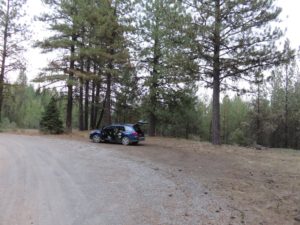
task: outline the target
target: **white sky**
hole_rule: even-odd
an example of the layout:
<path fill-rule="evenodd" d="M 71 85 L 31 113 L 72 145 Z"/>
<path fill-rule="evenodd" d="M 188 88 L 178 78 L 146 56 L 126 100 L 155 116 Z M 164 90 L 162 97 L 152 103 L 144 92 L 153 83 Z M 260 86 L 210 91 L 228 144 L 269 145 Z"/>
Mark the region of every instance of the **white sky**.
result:
<path fill-rule="evenodd" d="M 300 1 L 298 0 L 278 0 L 278 4 L 282 9 L 281 18 L 283 27 L 287 28 L 286 38 L 287 37 L 290 39 L 291 43 L 294 48 L 298 48 L 300 45 L 300 10 L 299 12 L 300 6 Z"/>
<path fill-rule="evenodd" d="M 283 28 L 287 28 L 286 37 L 290 39 L 291 44 L 294 48 L 298 48 L 300 45 L 300 11 L 299 13 L 300 5 L 300 0 L 277 0 L 277 3 L 283 10 L 281 15 L 282 25 Z M 30 18 L 29 22 L 33 40 L 40 40 L 47 37 L 47 31 L 44 24 L 34 21 L 33 17 L 39 15 L 45 9 L 43 5 L 40 0 L 28 0 L 27 7 L 27 13 L 29 18 Z M 40 69 L 46 66 L 49 60 L 51 60 L 51 55 L 46 55 L 41 53 L 39 49 L 35 49 L 30 47 L 33 43 L 32 41 L 29 45 L 29 49 L 25 56 L 27 60 L 27 75 L 30 80 L 34 78 L 38 75 Z M 9 79 L 11 80 L 16 80 L 16 74 Z"/>
<path fill-rule="evenodd" d="M 27 69 L 26 73 L 30 81 L 31 80 L 38 76 L 39 70 L 46 66 L 51 58 L 49 55 L 42 54 L 40 49 L 36 48 L 33 48 L 32 46 L 36 40 L 41 40 L 47 37 L 47 30 L 45 27 L 45 25 L 37 21 L 35 21 L 34 17 L 38 16 L 46 9 L 40 0 L 28 0 L 26 8 L 27 14 L 29 18 L 28 21 L 30 32 L 32 36 L 31 38 L 32 40 L 28 43 L 29 47 L 28 51 L 25 53 L 25 57 L 27 60 Z"/>

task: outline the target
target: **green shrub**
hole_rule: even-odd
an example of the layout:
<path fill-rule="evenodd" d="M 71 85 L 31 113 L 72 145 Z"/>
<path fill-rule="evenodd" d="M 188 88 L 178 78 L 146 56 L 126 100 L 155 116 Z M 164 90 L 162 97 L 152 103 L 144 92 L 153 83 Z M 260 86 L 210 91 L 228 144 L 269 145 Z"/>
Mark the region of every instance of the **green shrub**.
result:
<path fill-rule="evenodd" d="M 57 107 L 56 101 L 54 97 L 52 97 L 50 101 L 50 102 L 46 108 L 45 112 L 43 113 L 42 118 L 40 122 L 40 131 L 44 133 L 57 134 L 63 133 L 63 123 L 61 119 L 60 120 L 60 115 L 59 111 Z"/>
<path fill-rule="evenodd" d="M 0 129 L 1 131 L 6 130 L 13 130 L 17 129 L 17 126 L 15 122 L 11 122 L 8 118 L 4 117 L 6 118 L 3 118 L 1 123 L 0 124 Z"/>
<path fill-rule="evenodd" d="M 250 142 L 249 138 L 248 138 L 243 130 L 239 128 L 238 128 L 231 133 L 229 139 L 230 143 L 235 144 L 237 144 L 243 146 L 247 146 L 251 143 Z"/>

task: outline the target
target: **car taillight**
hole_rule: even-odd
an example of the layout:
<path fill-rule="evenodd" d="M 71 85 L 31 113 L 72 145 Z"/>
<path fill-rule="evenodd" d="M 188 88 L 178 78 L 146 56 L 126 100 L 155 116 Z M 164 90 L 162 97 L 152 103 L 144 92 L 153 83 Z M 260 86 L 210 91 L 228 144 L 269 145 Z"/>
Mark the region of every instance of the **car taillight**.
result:
<path fill-rule="evenodd" d="M 136 132 L 131 133 L 135 136 L 138 136 L 138 133 Z"/>

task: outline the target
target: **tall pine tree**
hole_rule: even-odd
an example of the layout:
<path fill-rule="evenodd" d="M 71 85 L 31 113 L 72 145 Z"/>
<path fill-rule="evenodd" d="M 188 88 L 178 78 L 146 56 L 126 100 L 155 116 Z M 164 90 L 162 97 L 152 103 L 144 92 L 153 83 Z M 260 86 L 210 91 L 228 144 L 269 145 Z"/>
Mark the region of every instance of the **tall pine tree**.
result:
<path fill-rule="evenodd" d="M 188 17 L 183 14 L 184 9 L 180 1 L 164 0 L 149 0 L 151 1 L 139 0 L 138 4 L 140 11 L 138 15 L 138 36 L 137 41 L 139 45 L 139 63 L 140 69 L 147 75 L 144 84 L 147 88 L 148 94 L 145 99 L 145 105 L 149 121 L 149 136 L 155 136 L 157 124 L 159 120 L 159 111 L 164 109 L 166 103 L 165 99 L 170 98 L 177 94 L 181 96 L 181 91 L 186 88 L 191 80 L 190 70 L 186 70 L 185 64 L 190 64 L 186 58 L 185 49 L 185 38 L 181 35 L 185 30 L 185 23 Z"/>
<path fill-rule="evenodd" d="M 20 53 L 24 51 L 22 44 L 27 38 L 27 26 L 21 22 L 24 15 L 22 8 L 26 1 L 27 0 L 4 0 L 0 2 L 0 53 L 1 51 L 0 58 L 1 63 L 0 72 L 0 123 L 1 121 L 2 107 L 4 95 L 3 95 L 5 79 L 8 73 L 16 70 L 20 70 L 24 69 L 25 65 Z"/>
<path fill-rule="evenodd" d="M 255 71 L 265 69 L 281 62 L 282 57 L 282 53 L 276 49 L 276 42 L 284 35 L 276 25 L 281 9 L 275 6 L 274 0 L 258 0 L 254 1 L 242 0 L 201 0 L 197 1 L 187 0 L 185 2 L 194 19 L 190 25 L 193 40 L 191 43 L 191 59 L 197 62 L 199 66 L 198 71 L 200 78 L 209 84 L 213 89 L 213 108 L 212 131 L 212 144 L 221 144 L 220 133 L 220 93 L 222 88 L 237 81 L 244 80 L 252 82 L 255 80 Z M 237 85 L 233 87 L 237 90 Z"/>
<path fill-rule="evenodd" d="M 57 81 L 65 80 L 67 83 L 67 96 L 66 119 L 66 132 L 72 132 L 72 120 L 73 98 L 74 74 L 76 66 L 76 48 L 77 40 L 81 30 L 82 24 L 82 19 L 79 12 L 85 1 L 79 0 L 60 0 L 56 1 L 48 0 L 44 0 L 44 2 L 50 9 L 50 13 L 46 13 L 39 18 L 40 20 L 46 22 L 49 28 L 54 34 L 50 37 L 38 43 L 37 46 L 41 47 L 46 52 L 59 50 L 62 55 L 61 58 L 51 62 L 47 71 L 51 71 L 50 76 L 44 76 L 42 80 L 59 80 Z"/>

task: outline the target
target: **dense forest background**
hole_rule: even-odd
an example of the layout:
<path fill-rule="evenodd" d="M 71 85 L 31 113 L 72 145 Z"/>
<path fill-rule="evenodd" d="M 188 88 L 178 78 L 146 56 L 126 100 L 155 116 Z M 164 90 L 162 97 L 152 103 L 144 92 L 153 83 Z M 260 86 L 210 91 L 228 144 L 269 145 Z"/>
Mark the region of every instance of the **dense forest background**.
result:
<path fill-rule="evenodd" d="M 254 2 L 237 0 L 224 1 L 220 0 L 183 1 L 153 0 L 149 1 L 95 0 L 78 0 L 44 1 L 50 11 L 36 18 L 52 31 L 48 38 L 35 43 L 35 47 L 42 48 L 44 52 L 56 52 L 58 57 L 33 80 L 29 82 L 26 75 L 26 65 L 14 61 L 25 48 L 18 46 L 19 38 L 28 39 L 25 25 L 18 22 L 22 15 L 18 13 L 26 1 L 6 0 L 1 4 L 1 52 L 2 66 L 0 80 L 1 129 L 28 128 L 39 129 L 41 118 L 52 97 L 56 98 L 61 117 L 65 122 L 65 132 L 72 132 L 72 129 L 87 130 L 98 128 L 111 123 L 134 123 L 142 119 L 149 123 L 145 128 L 150 136 L 157 135 L 188 138 L 220 144 L 258 145 L 300 149 L 300 78 L 297 62 L 297 52 L 290 47 L 288 40 L 284 41 L 284 34 L 275 24 L 281 11 L 272 1 L 260 0 Z M 7 77 L 11 71 L 20 72 L 16 82 L 9 83 Z"/>

